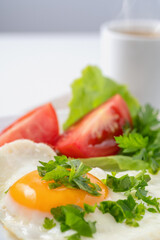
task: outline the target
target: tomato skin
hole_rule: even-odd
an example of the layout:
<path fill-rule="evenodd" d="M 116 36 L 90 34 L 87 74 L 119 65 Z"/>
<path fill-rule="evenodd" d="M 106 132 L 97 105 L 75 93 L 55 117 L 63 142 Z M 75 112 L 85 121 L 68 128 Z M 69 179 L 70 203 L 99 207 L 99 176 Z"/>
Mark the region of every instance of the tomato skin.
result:
<path fill-rule="evenodd" d="M 59 134 L 59 130 L 57 117 L 54 109 L 51 103 L 48 103 L 35 109 L 20 118 L 0 133 L 0 146 L 4 145 L 3 144 L 11 142 L 18 139 L 28 139 L 38 143 L 41 142 L 51 145 L 54 145 L 56 141 Z"/>
<path fill-rule="evenodd" d="M 114 136 L 118 136 L 123 134 L 123 127 L 127 122 L 132 126 L 132 121 L 127 105 L 120 95 L 117 94 L 113 97 L 89 113 L 76 123 L 67 130 L 60 136 L 59 136 L 58 140 L 55 145 L 55 149 L 59 151 L 60 153 L 65 155 L 69 157 L 79 158 L 83 158 L 103 156 L 113 155 L 118 153 L 119 149 L 114 139 Z"/>

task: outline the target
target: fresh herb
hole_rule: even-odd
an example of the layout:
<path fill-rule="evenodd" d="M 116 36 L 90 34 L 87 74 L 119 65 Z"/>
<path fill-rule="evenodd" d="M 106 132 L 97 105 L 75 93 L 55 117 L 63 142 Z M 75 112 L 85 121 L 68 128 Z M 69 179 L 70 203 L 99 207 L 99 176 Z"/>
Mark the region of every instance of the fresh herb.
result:
<path fill-rule="evenodd" d="M 78 206 L 74 205 L 65 205 L 67 206 L 63 206 L 51 209 L 51 212 L 53 216 L 60 224 L 61 231 L 63 232 L 68 230 L 71 229 L 77 232 L 77 233 L 73 235 L 68 237 L 69 240 L 74 239 L 80 239 L 80 236 L 91 237 L 92 237 L 95 232 L 96 232 L 96 228 L 95 226 L 96 222 L 92 222 L 88 221 L 88 223 L 84 218 L 85 212 L 86 214 L 85 210 Z"/>
<path fill-rule="evenodd" d="M 114 192 L 124 192 L 135 189 L 142 188 L 142 189 L 147 186 L 148 186 L 148 182 L 151 179 L 149 175 L 142 171 L 142 172 L 138 174 L 138 175 L 134 177 L 135 176 L 129 176 L 128 174 L 121 176 L 123 177 L 118 178 L 112 175 L 107 174 L 106 184 L 109 188 L 113 189 Z"/>
<path fill-rule="evenodd" d="M 155 139 L 157 135 L 157 134 L 160 130 L 160 124 L 159 115 L 159 111 L 153 108 L 151 105 L 147 104 L 146 105 L 141 107 L 139 111 L 134 120 L 134 127 L 138 133 L 139 132 L 143 136 L 149 136 L 151 141 L 153 141 L 152 137 Z"/>
<path fill-rule="evenodd" d="M 38 170 L 39 174 L 42 178 L 42 180 L 48 181 L 52 181 L 54 182 L 49 182 L 49 188 L 52 189 L 56 188 L 63 185 L 67 187 L 68 188 L 74 188 L 81 189 L 93 195 L 97 196 L 102 195 L 98 192 L 102 190 L 101 189 L 98 184 L 93 184 L 87 176 L 87 174 L 91 169 L 91 168 L 87 166 L 79 160 L 70 160 L 65 156 L 55 156 L 55 161 L 52 160 L 47 163 L 45 162 L 40 162 L 42 166 L 38 166 Z"/>
<path fill-rule="evenodd" d="M 81 78 L 75 80 L 72 84 L 72 94 L 73 96 L 71 102 L 69 103 L 70 111 L 69 116 L 66 122 L 64 123 L 63 128 L 66 129 L 85 115 L 93 109 L 95 108 L 116 94 L 120 94 L 127 104 L 131 113 L 132 117 L 136 116 L 139 106 L 138 102 L 130 93 L 125 85 L 121 85 L 108 78 L 104 77 L 98 67 L 91 66 L 87 66 L 82 72 L 82 74 Z"/>
<path fill-rule="evenodd" d="M 55 224 L 53 219 L 50 219 L 46 217 L 44 220 L 44 222 L 43 227 L 48 230 L 49 230 L 56 226 L 56 222 Z"/>
<path fill-rule="evenodd" d="M 155 208 L 150 208 L 149 210 L 153 212 L 160 212 L 160 204 L 158 201 L 158 199 L 151 196 L 147 196 L 148 192 L 145 188 L 147 185 L 148 187 L 148 183 L 151 179 L 149 175 L 142 171 L 141 173 L 134 177 L 135 176 L 130 176 L 127 174 L 119 178 L 117 178 L 113 176 L 108 174 L 107 177 L 106 181 L 106 185 L 112 189 L 113 189 L 114 192 L 125 192 L 125 195 L 133 194 L 138 200 L 141 200 L 149 205 L 153 206 Z"/>
<path fill-rule="evenodd" d="M 116 176 L 110 175 L 108 173 L 106 181 L 106 185 L 110 188 L 115 192 L 125 192 L 124 194 L 128 196 L 127 199 L 115 201 L 102 201 L 98 207 L 102 212 L 103 213 L 110 213 L 115 219 L 118 223 L 124 222 L 128 225 L 135 227 L 138 227 L 139 225 L 138 221 L 140 221 L 145 213 L 146 209 L 151 212 L 153 213 L 160 212 L 160 204 L 158 201 L 158 199 L 151 196 L 147 196 L 148 193 L 145 187 L 148 186 L 148 182 L 151 179 L 149 175 L 142 171 L 136 176 L 130 176 L 127 174 L 119 178 L 114 177 Z M 151 207 L 146 207 L 144 203 L 145 203 L 149 206 L 153 206 Z M 140 202 L 135 201 L 136 197 Z"/>
<path fill-rule="evenodd" d="M 138 227 L 139 225 L 137 221 L 141 220 L 143 216 L 145 213 L 145 208 L 143 204 L 138 204 L 130 194 L 127 198 L 128 199 L 121 200 L 115 201 L 117 202 L 111 201 L 105 201 L 101 202 L 99 206 L 99 210 L 103 212 L 101 213 L 110 213 L 115 219 L 118 223 L 121 223 L 125 221 L 125 223 L 129 225 L 134 227 Z"/>
<path fill-rule="evenodd" d="M 117 137 L 115 137 L 116 142 L 117 142 L 119 147 L 123 149 L 123 153 L 134 153 L 143 149 L 146 148 L 146 147 L 148 143 L 148 137 L 143 137 L 141 134 L 137 133 L 130 133 L 128 136 L 126 135 L 121 136 Z"/>
<path fill-rule="evenodd" d="M 135 184 L 135 178 L 133 177 L 129 177 L 128 174 L 125 175 L 119 178 L 117 178 L 108 174 L 107 176 L 106 185 L 110 188 L 112 188 L 114 192 L 124 192 L 130 190 Z"/>
<path fill-rule="evenodd" d="M 139 200 L 140 199 L 149 205 L 151 205 L 155 207 L 156 209 L 153 210 L 156 212 L 160 212 L 160 205 L 157 198 L 153 198 L 152 196 L 147 196 L 147 191 L 141 188 L 138 188 L 136 192 L 136 196 Z"/>
<path fill-rule="evenodd" d="M 86 213 L 94 213 L 97 206 L 97 204 L 96 204 L 93 206 L 89 205 L 85 203 L 84 204 L 84 208 Z"/>
<path fill-rule="evenodd" d="M 141 107 L 137 115 L 134 119 L 133 131 L 132 129 L 128 129 L 124 135 L 123 136 L 115 137 L 115 139 L 118 145 L 121 149 L 120 155 L 121 154 L 122 155 L 123 154 L 133 158 L 135 160 L 142 160 L 148 163 L 151 173 L 155 173 L 159 170 L 160 166 L 160 121 L 158 117 L 159 116 L 159 112 L 149 105 L 148 104 L 143 107 Z"/>

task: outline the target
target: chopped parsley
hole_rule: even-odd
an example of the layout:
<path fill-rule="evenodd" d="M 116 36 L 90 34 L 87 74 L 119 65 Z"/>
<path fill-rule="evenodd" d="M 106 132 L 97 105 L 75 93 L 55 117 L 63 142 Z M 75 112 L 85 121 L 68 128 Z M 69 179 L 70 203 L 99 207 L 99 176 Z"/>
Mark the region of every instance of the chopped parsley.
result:
<path fill-rule="evenodd" d="M 113 189 L 114 192 L 125 192 L 131 190 L 140 188 L 144 189 L 146 185 L 147 186 L 148 186 L 148 182 L 151 179 L 149 175 L 142 171 L 138 175 L 134 177 L 135 176 L 129 176 L 128 174 L 121 176 L 123 177 L 117 178 L 115 176 L 107 174 L 106 184 L 109 188 Z"/>
<path fill-rule="evenodd" d="M 96 204 L 93 206 L 89 205 L 85 203 L 84 204 L 84 208 L 86 213 L 94 213 L 97 206 L 97 204 Z"/>
<path fill-rule="evenodd" d="M 106 181 L 106 185 L 110 188 L 115 192 L 124 192 L 124 194 L 128 196 L 127 199 L 121 200 L 115 201 L 117 202 L 111 201 L 105 201 L 101 202 L 99 208 L 102 212 L 103 213 L 109 213 L 114 217 L 117 222 L 124 222 L 134 227 L 140 226 L 139 225 L 137 221 L 138 221 L 142 219 L 144 214 L 145 214 L 146 209 L 151 212 L 154 213 L 159 212 L 160 214 L 160 204 L 158 201 L 158 199 L 151 196 L 147 196 L 148 192 L 144 187 L 148 186 L 148 182 L 151 179 L 149 175 L 142 171 L 138 175 L 134 176 L 130 176 L 127 174 L 119 178 L 114 177 L 116 176 L 110 175 L 108 173 Z M 135 199 L 139 200 L 141 201 L 135 201 L 137 200 Z M 150 207 L 148 209 L 148 206 L 152 206 Z"/>
<path fill-rule="evenodd" d="M 81 236 L 89 237 L 93 237 L 93 235 L 96 231 L 96 227 L 95 226 L 96 222 L 86 221 L 84 218 L 85 213 L 86 215 L 86 210 L 81 208 L 81 207 L 75 205 L 71 205 L 69 204 L 65 206 L 56 207 L 58 208 L 53 208 L 51 209 L 51 213 L 56 221 L 60 223 L 60 226 L 61 232 L 64 232 L 70 229 L 74 230 L 76 233 L 72 235 L 67 238 L 69 240 L 79 240 Z M 47 229 L 50 229 L 55 226 L 52 219 L 45 218 L 43 226 L 44 227 Z"/>
<path fill-rule="evenodd" d="M 104 201 L 100 203 L 99 207 L 98 207 L 101 212 L 102 210 L 102 213 L 109 213 L 115 218 L 116 222 L 121 223 L 125 221 L 125 223 L 129 225 L 134 227 L 138 227 L 139 225 L 137 221 L 141 220 L 142 219 L 144 214 L 145 214 L 145 206 L 141 203 L 139 204 L 136 202 L 131 194 L 129 194 L 127 198 L 127 199 L 115 201 Z"/>
<path fill-rule="evenodd" d="M 87 177 L 87 173 L 91 170 L 91 168 L 87 166 L 79 160 L 77 159 L 70 160 L 65 156 L 55 156 L 55 161 L 52 160 L 47 163 L 45 162 L 40 162 L 42 166 L 38 166 L 38 172 L 39 174 L 42 178 L 42 180 L 51 181 L 53 180 L 55 182 L 49 184 L 50 189 L 53 189 L 63 185 L 67 187 L 68 188 L 72 188 L 81 189 L 91 194 L 92 195 L 97 196 L 101 195 L 99 191 L 101 191 L 101 189 L 98 184 L 91 183 L 90 179 Z"/>
<path fill-rule="evenodd" d="M 138 188 L 136 192 L 136 196 L 139 200 L 140 199 L 146 203 L 148 204 L 146 205 L 151 205 L 155 207 L 154 210 L 154 212 L 160 212 L 160 203 L 159 203 L 157 198 L 153 198 L 152 196 L 147 196 L 147 191 L 142 188 Z"/>
<path fill-rule="evenodd" d="M 43 227 L 48 230 L 49 230 L 56 226 L 56 222 L 55 224 L 53 219 L 50 219 L 46 217 L 44 220 L 44 222 Z"/>

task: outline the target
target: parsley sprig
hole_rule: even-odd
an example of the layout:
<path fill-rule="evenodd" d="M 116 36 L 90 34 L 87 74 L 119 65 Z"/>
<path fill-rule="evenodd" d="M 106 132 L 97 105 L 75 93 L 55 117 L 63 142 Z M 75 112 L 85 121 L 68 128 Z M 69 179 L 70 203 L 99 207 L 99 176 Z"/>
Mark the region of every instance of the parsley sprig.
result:
<path fill-rule="evenodd" d="M 67 187 L 68 188 L 72 188 L 81 189 L 91 194 L 92 195 L 97 196 L 101 195 L 99 191 L 101 191 L 100 185 L 92 183 L 88 177 L 87 178 L 87 174 L 91 169 L 91 168 L 82 163 L 80 160 L 76 159 L 70 160 L 65 156 L 55 156 L 55 161 L 51 160 L 48 163 L 44 162 L 40 162 L 42 166 L 38 166 L 38 172 L 39 174 L 42 178 L 42 180 L 49 181 L 54 181 L 48 183 L 50 189 L 53 189 L 63 185 Z"/>
<path fill-rule="evenodd" d="M 160 168 L 160 128 L 159 111 L 155 109 L 148 104 L 142 107 L 141 107 L 138 113 L 133 122 L 133 129 L 129 128 L 125 129 L 125 133 L 123 136 L 115 137 L 115 139 L 118 145 L 121 149 L 120 155 L 121 154 L 126 155 L 132 157 L 134 158 L 132 159 L 137 159 L 142 160 L 148 163 L 149 163 L 149 168 L 151 173 L 156 173 Z"/>
<path fill-rule="evenodd" d="M 54 219 L 51 219 L 47 217 L 44 219 L 44 222 L 43 227 L 48 230 L 49 230 L 56 226 L 56 222 L 55 224 Z"/>

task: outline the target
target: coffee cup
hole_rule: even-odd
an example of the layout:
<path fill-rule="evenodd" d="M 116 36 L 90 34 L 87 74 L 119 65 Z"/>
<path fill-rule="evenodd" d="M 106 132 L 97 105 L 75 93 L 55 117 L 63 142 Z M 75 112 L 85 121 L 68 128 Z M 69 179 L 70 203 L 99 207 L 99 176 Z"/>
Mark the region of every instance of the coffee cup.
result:
<path fill-rule="evenodd" d="M 155 107 L 160 109 L 160 21 L 148 20 L 137 20 L 123 21 L 122 20 L 103 24 L 101 28 L 101 66 L 103 71 L 105 75 L 115 80 L 120 83 L 128 85 L 128 87 L 132 93 L 136 97 L 137 97 L 141 104 L 150 103 Z"/>

